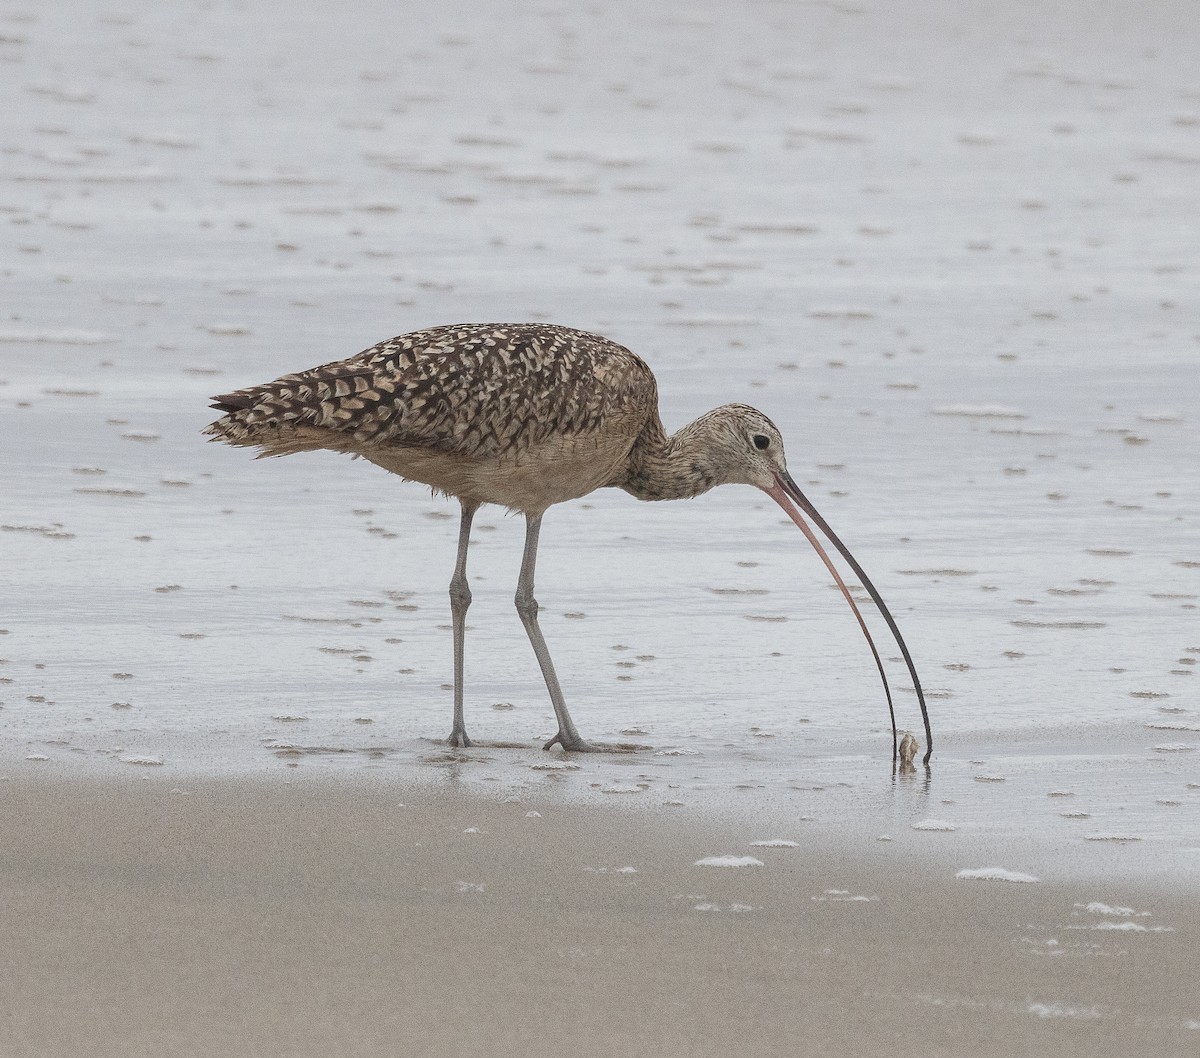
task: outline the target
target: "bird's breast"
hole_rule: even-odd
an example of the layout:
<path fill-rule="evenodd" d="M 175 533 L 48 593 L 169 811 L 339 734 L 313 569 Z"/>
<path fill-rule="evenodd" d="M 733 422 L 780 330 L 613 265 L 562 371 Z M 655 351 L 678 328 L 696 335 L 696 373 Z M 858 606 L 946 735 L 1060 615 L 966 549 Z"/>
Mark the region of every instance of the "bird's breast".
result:
<path fill-rule="evenodd" d="M 496 504 L 524 512 L 540 512 L 555 504 L 583 496 L 608 483 L 617 468 L 627 459 L 633 440 L 627 431 L 556 437 L 503 456 L 470 456 L 422 447 L 382 447 L 361 453 L 371 462 L 406 479 L 423 483 L 441 492 L 471 502 Z"/>

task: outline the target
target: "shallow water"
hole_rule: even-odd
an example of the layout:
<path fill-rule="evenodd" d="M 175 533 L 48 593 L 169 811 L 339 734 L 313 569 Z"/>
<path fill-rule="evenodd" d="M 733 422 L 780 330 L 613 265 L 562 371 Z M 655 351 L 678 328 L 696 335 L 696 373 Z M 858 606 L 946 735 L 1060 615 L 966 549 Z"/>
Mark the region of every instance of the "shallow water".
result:
<path fill-rule="evenodd" d="M 926 686 L 944 774 L 984 748 L 1029 738 L 1049 754 L 1081 737 L 1130 782 L 1160 797 L 1155 761 L 1180 761 L 1175 833 L 1195 832 L 1200 573 L 1194 218 L 1200 205 L 1200 96 L 1190 4 L 1031 6 L 1012 0 L 988 14 L 949 3 L 789 5 L 691 4 L 686 15 L 631 4 L 584 10 L 518 4 L 392 5 L 359 0 L 330 11 L 311 4 L 283 25 L 265 5 L 9 8 L 0 22 L 0 72 L 19 103 L 1 114 L 0 205 L 5 311 L 0 320 L 0 546 L 5 560 L 0 723 L 12 767 L 143 756 L 183 767 L 287 767 L 280 743 L 427 757 L 450 725 L 448 584 L 457 527 L 456 506 L 341 457 L 311 456 L 268 463 L 200 441 L 207 395 L 350 354 L 388 335 L 452 320 L 546 319 L 601 331 L 637 349 L 656 368 L 668 427 L 726 400 L 761 405 L 789 439 L 791 472 L 855 552 L 897 615 Z M 758 782 L 788 764 L 888 758 L 887 712 L 865 645 L 817 559 L 765 496 L 728 487 L 686 504 L 647 505 L 608 491 L 549 512 L 537 571 L 542 624 L 584 735 L 700 755 L 722 788 L 743 768 Z M 472 553 L 467 725 L 476 738 L 532 743 L 553 733 L 553 715 L 512 604 L 522 525 L 494 510 L 479 517 Z M 905 727 L 920 728 L 903 665 L 890 663 Z"/>

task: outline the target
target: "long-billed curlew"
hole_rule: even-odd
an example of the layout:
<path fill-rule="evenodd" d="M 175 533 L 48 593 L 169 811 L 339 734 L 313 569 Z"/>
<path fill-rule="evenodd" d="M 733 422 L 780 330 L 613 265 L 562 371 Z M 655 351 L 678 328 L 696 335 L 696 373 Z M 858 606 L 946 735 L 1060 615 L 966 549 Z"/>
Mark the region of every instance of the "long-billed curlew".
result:
<path fill-rule="evenodd" d="M 362 457 L 391 472 L 457 498 L 462 505 L 457 560 L 449 591 L 453 618 L 454 714 L 450 744 L 468 747 L 463 708 L 464 619 L 472 598 L 465 571 L 472 518 L 482 503 L 498 504 L 526 515 L 527 531 L 515 602 L 545 680 L 559 727 L 544 749 L 591 750 L 573 725 L 538 621 L 533 579 L 542 514 L 553 504 L 581 497 L 600 487 L 618 487 L 644 501 L 695 497 L 720 484 L 753 484 L 773 498 L 805 534 L 840 587 L 868 641 L 887 694 L 896 754 L 895 715 L 884 667 L 863 618 L 840 574 L 799 512 L 806 514 L 838 549 L 872 597 L 896 639 L 913 680 L 927 734 L 926 764 L 933 750 L 925 699 L 911 657 L 889 610 L 863 570 L 788 474 L 780 432 L 764 414 L 747 405 L 731 404 L 714 409 L 670 436 L 665 432 L 657 407 L 657 385 L 648 364 L 626 348 L 595 334 L 547 324 L 469 324 L 437 327 L 391 338 L 355 356 L 213 398 L 213 407 L 226 413 L 204 431 L 214 439 L 259 449 L 259 457 L 325 449 Z"/>

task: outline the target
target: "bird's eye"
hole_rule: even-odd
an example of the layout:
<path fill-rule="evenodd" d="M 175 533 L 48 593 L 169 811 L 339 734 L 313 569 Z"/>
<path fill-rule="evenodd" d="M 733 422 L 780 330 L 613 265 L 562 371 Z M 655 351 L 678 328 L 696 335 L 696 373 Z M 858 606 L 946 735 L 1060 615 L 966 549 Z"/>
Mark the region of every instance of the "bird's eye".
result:
<path fill-rule="evenodd" d="M 770 440 L 766 435 L 760 434 L 755 434 L 752 438 L 753 443 L 758 450 L 764 450 L 768 448 L 770 444 Z"/>

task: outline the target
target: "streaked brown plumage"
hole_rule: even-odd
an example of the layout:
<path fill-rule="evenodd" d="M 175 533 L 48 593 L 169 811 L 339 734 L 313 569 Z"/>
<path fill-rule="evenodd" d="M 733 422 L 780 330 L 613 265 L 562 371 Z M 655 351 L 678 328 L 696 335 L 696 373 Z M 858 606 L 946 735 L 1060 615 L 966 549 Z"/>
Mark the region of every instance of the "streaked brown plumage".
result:
<path fill-rule="evenodd" d="M 473 512 L 485 502 L 524 512 L 528 529 L 516 604 L 541 665 L 560 728 L 545 748 L 588 749 L 570 719 L 537 623 L 533 578 L 540 521 L 547 507 L 611 485 L 646 500 L 686 498 L 726 483 L 752 484 L 770 493 L 799 524 L 840 583 L 836 570 L 788 501 L 798 502 L 842 551 L 882 609 L 891 629 L 899 635 L 877 592 L 788 476 L 780 433 L 764 414 L 746 405 L 724 405 L 668 437 L 658 413 L 656 383 L 648 364 L 629 350 L 596 334 L 548 324 L 466 324 L 432 328 L 388 339 L 355 356 L 213 398 L 213 406 L 226 414 L 204 430 L 212 439 L 259 449 L 259 457 L 325 449 L 361 456 L 391 472 L 458 498 L 462 507 L 458 559 L 450 590 L 455 634 L 455 718 L 451 744 L 468 745 L 462 711 L 464 622 L 471 595 L 466 580 L 466 557 Z M 900 643 L 920 695 L 919 682 L 901 639 Z M 867 629 L 847 590 L 841 585 L 866 634 Z M 871 644 L 882 677 L 884 668 Z"/>

